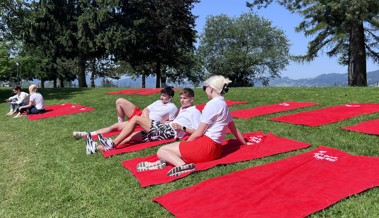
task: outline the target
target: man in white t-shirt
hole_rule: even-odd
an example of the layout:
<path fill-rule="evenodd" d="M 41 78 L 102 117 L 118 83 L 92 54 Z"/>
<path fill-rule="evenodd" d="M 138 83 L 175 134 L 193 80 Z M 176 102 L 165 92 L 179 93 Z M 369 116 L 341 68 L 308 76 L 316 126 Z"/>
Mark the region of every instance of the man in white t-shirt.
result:
<path fill-rule="evenodd" d="M 162 89 L 160 99 L 154 102 L 142 110 L 135 105 L 131 102 L 123 98 L 116 99 L 116 109 L 118 116 L 118 122 L 110 126 L 96 130 L 97 131 L 90 132 L 91 136 L 107 133 L 115 131 L 120 131 L 124 129 L 131 118 L 135 116 L 141 116 L 163 122 L 172 120 L 176 117 L 177 111 L 177 107 L 172 101 L 174 95 L 174 91 L 171 87 L 167 87 Z M 74 138 L 78 139 L 82 138 L 87 135 L 87 132 L 80 132 L 74 131 L 73 134 Z M 124 117 L 128 117 L 128 121 L 123 121 Z"/>
<path fill-rule="evenodd" d="M 132 142 L 134 143 L 156 141 L 169 139 L 180 138 L 188 134 L 192 134 L 199 125 L 201 112 L 193 105 L 194 95 L 194 91 L 189 88 L 184 88 L 180 94 L 181 107 L 177 117 L 173 121 L 164 123 L 156 120 L 147 118 L 148 117 L 137 116 L 133 117 L 117 138 L 113 140 L 106 138 L 99 133 L 99 139 L 102 145 L 98 147 L 96 143 L 95 144 L 88 134 L 87 141 L 87 150 L 93 150 L 95 152 L 96 148 L 99 150 L 108 150 L 118 145 Z M 142 126 L 143 130 L 134 134 L 133 132 L 137 125 Z"/>

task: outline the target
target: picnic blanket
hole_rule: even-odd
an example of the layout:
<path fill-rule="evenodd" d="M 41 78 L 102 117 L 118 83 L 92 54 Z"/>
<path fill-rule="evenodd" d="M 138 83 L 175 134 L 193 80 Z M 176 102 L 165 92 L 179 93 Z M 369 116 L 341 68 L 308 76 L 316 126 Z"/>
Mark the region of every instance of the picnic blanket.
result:
<path fill-rule="evenodd" d="M 225 100 L 226 104 L 229 106 L 235 105 L 238 104 L 245 104 L 248 102 L 246 101 L 239 101 L 229 100 Z M 200 111 L 202 111 L 204 108 L 206 104 L 199 104 L 195 106 L 197 107 L 196 108 Z"/>
<path fill-rule="evenodd" d="M 286 138 L 282 138 L 270 133 L 266 135 L 261 132 L 255 132 L 243 134 L 245 138 L 255 144 L 252 145 L 240 145 L 238 141 L 234 139 L 227 140 L 224 144 L 224 150 L 222 156 L 218 159 L 212 161 L 196 164 L 196 170 L 176 177 L 167 176 L 168 171 L 174 167 L 170 165 L 160 170 L 155 170 L 139 172 L 136 171 L 136 167 L 139 162 L 146 161 L 154 161 L 158 160 L 157 154 L 155 155 L 123 161 L 122 165 L 132 173 L 137 179 L 142 187 L 166 183 L 182 178 L 196 171 L 206 170 L 221 164 L 228 164 L 238 162 L 251 160 L 291 151 L 308 147 L 310 144 L 305 143 Z"/>
<path fill-rule="evenodd" d="M 162 205 L 176 217 L 211 217 L 263 217 L 267 218 L 274 217 L 306 217 L 335 203 L 342 199 L 379 185 L 379 157 L 354 156 L 339 150 L 322 146 L 314 150 L 285 159 L 259 166 L 250 168 L 204 181 L 190 187 L 171 192 L 153 199 Z"/>
<path fill-rule="evenodd" d="M 38 114 L 28 114 L 27 117 L 30 120 L 36 120 L 53 117 L 61 116 L 79 113 L 88 112 L 94 110 L 94 108 L 87 107 L 80 105 L 76 104 L 64 103 L 66 104 L 62 104 L 47 106 L 45 107 L 46 111 L 46 112 Z"/>
<path fill-rule="evenodd" d="M 135 144 L 132 143 L 128 144 L 122 144 L 117 146 L 113 149 L 107 151 L 103 150 L 102 153 L 105 158 L 116 155 L 126 153 L 133 152 L 137 151 L 142 150 L 160 145 L 162 145 L 168 143 L 173 142 L 177 139 L 170 139 L 166 140 L 163 140 L 148 142 L 139 143 Z"/>
<path fill-rule="evenodd" d="M 285 111 L 294 110 L 296 109 L 318 105 L 318 103 L 312 102 L 282 102 L 282 103 L 260 106 L 252 108 L 246 109 L 236 110 L 231 112 L 231 115 L 236 118 L 246 119 L 264 115 L 276 113 Z"/>
<path fill-rule="evenodd" d="M 364 133 L 366 134 L 379 135 L 379 119 L 374 119 L 376 120 L 371 120 L 362 122 L 357 124 L 353 126 L 342 127 L 342 129 L 352 131 Z"/>
<path fill-rule="evenodd" d="M 379 104 L 356 104 L 352 103 L 348 104 L 339 106 L 334 106 L 321 109 L 304 112 L 272 118 L 270 120 L 288 123 L 293 124 L 298 124 L 308 126 L 318 126 L 332 123 L 347 119 L 355 116 L 374 113 L 379 112 Z"/>
<path fill-rule="evenodd" d="M 107 92 L 106 94 L 133 94 L 138 92 L 142 92 L 146 90 L 145 88 L 135 88 L 133 89 L 128 89 L 115 91 L 111 92 Z"/>

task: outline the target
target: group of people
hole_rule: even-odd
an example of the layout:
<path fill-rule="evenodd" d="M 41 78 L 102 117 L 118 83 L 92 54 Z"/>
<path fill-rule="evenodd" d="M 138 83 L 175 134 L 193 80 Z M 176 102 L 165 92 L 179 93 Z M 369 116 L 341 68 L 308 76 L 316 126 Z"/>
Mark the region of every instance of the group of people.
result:
<path fill-rule="evenodd" d="M 33 84 L 29 86 L 29 94 L 21 90 L 21 86 L 18 85 L 14 87 L 12 91 L 14 95 L 5 100 L 7 102 L 10 104 L 10 110 L 6 115 L 10 116 L 16 114 L 13 118 L 18 118 L 26 115 L 27 114 L 36 114 L 45 112 L 45 102 L 43 96 L 38 92 L 37 91 L 38 87 Z"/>
<path fill-rule="evenodd" d="M 118 122 L 110 126 L 91 132 L 72 132 L 75 138 L 86 137 L 86 146 L 87 154 L 91 154 L 101 150 L 109 150 L 119 145 L 127 143 L 138 143 L 170 139 L 179 139 L 189 134 L 188 140 L 182 141 L 177 141 L 164 145 L 158 149 L 157 154 L 159 160 L 155 162 L 144 162 L 138 163 L 136 167 L 138 172 L 150 170 L 162 169 L 168 164 L 175 166 L 166 174 L 169 176 L 178 176 L 184 173 L 195 170 L 197 163 L 206 162 L 219 158 L 222 153 L 222 145 L 228 128 L 234 136 L 243 146 L 247 143 L 233 121 L 228 107 L 224 99 L 224 94 L 228 92 L 228 84 L 232 82 L 225 77 L 216 75 L 211 77 L 204 82 L 203 90 L 207 95 L 209 100 L 201 113 L 193 104 L 194 98 L 194 91 L 189 88 L 184 88 L 180 93 L 180 100 L 181 106 L 179 111 L 172 101 L 174 94 L 174 90 L 169 87 L 162 89 L 160 99 L 151 104 L 142 110 L 128 100 L 122 98 L 116 100 L 116 109 L 118 116 Z M 115 131 L 115 129 L 122 132 L 114 139 L 107 138 L 102 135 L 105 133 Z M 100 142 L 100 145 L 91 138 L 97 134 Z M 137 126 L 142 127 L 142 131 L 134 131 Z M 127 121 L 123 120 L 127 117 Z"/>

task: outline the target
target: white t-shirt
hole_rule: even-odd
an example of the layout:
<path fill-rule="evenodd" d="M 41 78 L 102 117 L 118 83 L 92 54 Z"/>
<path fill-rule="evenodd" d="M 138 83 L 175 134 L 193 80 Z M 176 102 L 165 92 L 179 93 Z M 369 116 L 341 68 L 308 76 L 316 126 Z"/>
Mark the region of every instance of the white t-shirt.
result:
<path fill-rule="evenodd" d="M 38 93 L 34 93 L 30 96 L 30 100 L 36 108 L 36 109 L 41 110 L 41 109 L 45 109 L 45 104 L 43 96 L 41 94 L 37 92 Z"/>
<path fill-rule="evenodd" d="M 158 100 L 154 102 L 147 107 L 149 110 L 149 118 L 152 120 L 157 121 L 161 121 L 174 120 L 176 116 L 178 110 L 175 104 L 171 102 L 169 102 L 165 104 L 160 100 Z"/>
<path fill-rule="evenodd" d="M 197 106 L 190 106 L 192 107 L 185 108 L 181 108 L 178 115 L 177 116 L 171 123 L 176 123 L 187 128 L 192 129 L 197 129 L 199 125 L 200 121 L 201 112 L 195 107 Z M 184 130 L 177 130 L 177 138 L 181 138 L 187 134 Z"/>
<path fill-rule="evenodd" d="M 27 103 L 29 103 L 29 94 L 25 92 L 20 92 L 20 94 L 15 95 L 9 98 L 10 99 L 8 100 L 17 99 L 16 104 Z"/>
<path fill-rule="evenodd" d="M 232 122 L 232 117 L 223 96 L 219 96 L 214 98 L 207 103 L 203 110 L 200 118 L 200 122 L 208 124 L 209 126 L 205 133 L 205 135 L 212 139 L 214 141 L 221 144 L 224 141 L 229 122 Z"/>

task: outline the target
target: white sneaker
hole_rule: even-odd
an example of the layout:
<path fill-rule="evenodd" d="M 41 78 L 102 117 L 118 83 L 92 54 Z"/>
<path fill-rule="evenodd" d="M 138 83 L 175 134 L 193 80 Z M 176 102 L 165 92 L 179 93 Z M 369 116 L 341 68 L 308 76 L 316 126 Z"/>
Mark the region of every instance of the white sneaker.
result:
<path fill-rule="evenodd" d="M 90 133 L 87 133 L 86 138 L 86 151 L 87 155 L 93 154 L 97 152 L 96 151 L 97 144 L 92 138 Z"/>
<path fill-rule="evenodd" d="M 85 137 L 87 133 L 85 132 L 78 132 L 74 131 L 73 133 L 73 137 L 76 139 L 80 139 L 84 137 L 84 135 Z"/>

